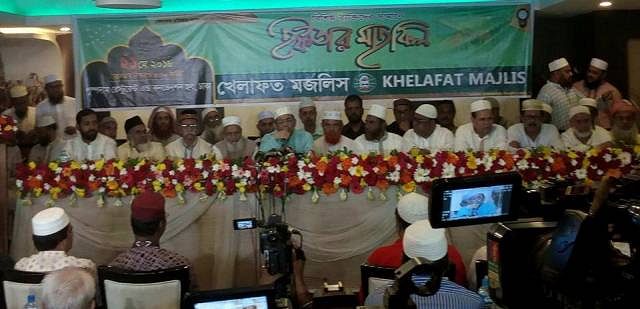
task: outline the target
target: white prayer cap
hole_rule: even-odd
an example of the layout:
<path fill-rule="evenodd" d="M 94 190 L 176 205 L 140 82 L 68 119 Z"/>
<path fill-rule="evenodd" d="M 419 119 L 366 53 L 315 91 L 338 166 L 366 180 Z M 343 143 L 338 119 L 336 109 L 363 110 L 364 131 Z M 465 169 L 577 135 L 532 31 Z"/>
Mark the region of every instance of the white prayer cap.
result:
<path fill-rule="evenodd" d="M 265 120 L 263 119 L 275 118 L 274 113 L 270 111 L 266 110 L 261 112 L 258 114 L 258 121 Z"/>
<path fill-rule="evenodd" d="M 307 97 L 303 97 L 301 98 L 301 102 L 299 105 L 299 109 L 301 109 L 307 107 L 315 107 L 315 104 L 311 98 Z"/>
<path fill-rule="evenodd" d="M 44 81 L 45 85 L 56 81 L 61 81 L 61 80 L 58 76 L 54 74 L 49 74 L 51 75 L 47 75 L 44 77 Z"/>
<path fill-rule="evenodd" d="M 597 109 L 597 102 L 595 99 L 589 98 L 583 98 L 578 101 L 579 105 L 584 106 L 592 107 Z"/>
<path fill-rule="evenodd" d="M 568 61 L 564 58 L 559 58 L 549 63 L 548 66 L 550 72 L 553 72 L 569 65 Z"/>
<path fill-rule="evenodd" d="M 372 104 L 367 114 L 381 119 L 384 120 L 386 120 L 386 108 L 383 106 L 376 104 Z"/>
<path fill-rule="evenodd" d="M 527 99 L 522 102 L 522 106 L 521 110 L 524 111 L 532 110 L 535 111 L 544 111 L 544 102 L 540 100 L 534 99 Z"/>
<path fill-rule="evenodd" d="M 56 123 L 56 122 L 55 118 L 49 115 L 45 115 L 41 117 L 36 117 L 36 127 L 45 127 Z"/>
<path fill-rule="evenodd" d="M 592 58 L 590 64 L 592 66 L 598 69 L 606 71 L 608 68 L 608 64 L 606 61 L 596 58 Z"/>
<path fill-rule="evenodd" d="M 342 121 L 341 113 L 338 111 L 324 111 L 322 118 L 322 120 L 335 120 Z"/>
<path fill-rule="evenodd" d="M 492 108 L 491 104 L 489 101 L 485 100 L 477 100 L 472 103 L 470 109 L 471 113 L 476 112 L 483 110 L 491 110 Z"/>
<path fill-rule="evenodd" d="M 59 207 L 52 207 L 41 211 L 36 214 L 32 219 L 32 225 L 33 235 L 38 236 L 47 236 L 55 233 L 65 228 L 70 222 L 69 218 L 63 209 Z"/>
<path fill-rule="evenodd" d="M 10 88 L 10 97 L 13 98 L 18 98 L 23 97 L 28 95 L 28 91 L 26 87 L 22 85 L 17 85 Z"/>
<path fill-rule="evenodd" d="M 576 115 L 582 113 L 588 114 L 589 115 L 591 114 L 589 109 L 587 108 L 589 107 L 578 105 L 580 106 L 575 106 L 570 109 L 569 114 L 569 119 L 571 119 Z"/>
<path fill-rule="evenodd" d="M 496 98 L 492 97 L 485 97 L 487 98 L 483 98 L 483 100 L 489 101 L 491 105 L 492 108 L 499 108 L 500 106 L 499 102 Z"/>
<path fill-rule="evenodd" d="M 117 124 L 117 120 L 114 118 L 110 116 L 106 116 L 101 119 L 99 123 L 100 125 L 105 124 L 111 122 L 113 122 Z"/>
<path fill-rule="evenodd" d="M 206 117 L 208 113 L 213 112 L 219 113 L 218 112 L 218 111 L 215 107 L 211 107 L 209 108 L 205 108 L 202 112 L 203 119 L 205 117 Z"/>
<path fill-rule="evenodd" d="M 405 255 L 411 258 L 420 257 L 433 261 L 439 260 L 446 256 L 447 252 L 447 242 L 444 229 L 436 229 L 432 228 L 428 220 L 421 220 L 412 224 L 405 230 L 403 238 L 403 248 Z"/>
<path fill-rule="evenodd" d="M 232 125 L 236 125 L 240 126 L 241 125 L 241 121 L 239 117 L 235 116 L 227 116 L 222 119 L 222 126 L 224 127 Z"/>
<path fill-rule="evenodd" d="M 398 215 L 406 222 L 412 224 L 418 221 L 428 219 L 428 199 L 424 196 L 420 194 L 412 192 L 406 195 L 402 196 L 398 202 L 397 207 Z"/>
<path fill-rule="evenodd" d="M 285 107 L 281 107 L 276 110 L 275 113 L 276 118 L 277 118 L 284 115 L 293 115 L 293 114 L 290 108 L 286 106 Z"/>
<path fill-rule="evenodd" d="M 435 107 L 433 105 L 429 104 L 421 104 L 414 112 L 428 118 L 433 119 L 437 118 L 437 111 Z"/>
<path fill-rule="evenodd" d="M 548 114 L 552 114 L 553 110 L 552 106 L 546 103 L 543 103 L 542 106 L 542 110 L 548 113 Z"/>

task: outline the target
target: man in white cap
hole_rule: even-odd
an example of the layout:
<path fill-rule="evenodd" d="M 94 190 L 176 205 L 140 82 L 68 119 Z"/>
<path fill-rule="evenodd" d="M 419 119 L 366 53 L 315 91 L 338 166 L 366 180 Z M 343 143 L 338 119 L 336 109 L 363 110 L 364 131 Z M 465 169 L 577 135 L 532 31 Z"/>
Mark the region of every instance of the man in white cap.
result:
<path fill-rule="evenodd" d="M 362 118 L 364 112 L 363 105 L 363 101 L 361 97 L 357 95 L 350 95 L 345 98 L 344 103 L 344 112 L 347 117 L 348 121 L 344 126 L 342 130 L 342 135 L 354 140 L 360 135 L 364 134 L 365 128 L 365 124 Z"/>
<path fill-rule="evenodd" d="M 613 103 L 622 101 L 622 96 L 619 90 L 613 85 L 606 81 L 607 71 L 609 66 L 607 62 L 601 59 L 596 58 L 592 58 L 589 66 L 586 72 L 584 80 L 579 81 L 573 84 L 573 88 L 580 92 L 583 96 L 597 100 L 597 108 L 599 111 L 597 118 L 596 124 L 606 129 L 611 129 L 611 115 L 610 110 Z"/>
<path fill-rule="evenodd" d="M 216 143 L 213 147 L 213 152 L 218 160 L 226 159 L 233 160 L 241 160 L 248 157 L 252 159 L 257 151 L 257 147 L 254 142 L 243 136 L 240 117 L 235 116 L 227 116 L 222 119 L 223 133 L 223 140 Z"/>
<path fill-rule="evenodd" d="M 411 101 L 405 98 L 401 98 L 393 101 L 393 113 L 396 120 L 387 126 L 387 132 L 394 133 L 402 137 L 406 132 L 412 128 L 412 121 L 414 112 Z"/>
<path fill-rule="evenodd" d="M 507 131 L 509 146 L 513 148 L 536 148 L 542 146 L 552 147 L 559 150 L 564 149 L 564 145 L 560 137 L 558 130 L 553 125 L 543 123 L 543 102 L 536 99 L 528 99 L 522 102 L 521 115 L 521 122 L 510 127 Z"/>
<path fill-rule="evenodd" d="M 260 112 L 258 115 L 258 121 L 256 125 L 257 130 L 258 128 L 260 138 L 261 138 L 265 135 L 274 131 L 275 129 L 275 116 L 273 112 L 268 110 L 267 110 Z"/>
<path fill-rule="evenodd" d="M 150 115 L 147 123 L 152 141 L 159 142 L 164 146 L 165 146 L 181 137 L 176 132 L 176 123 L 173 111 L 169 108 L 164 106 L 158 106 L 153 109 Z"/>
<path fill-rule="evenodd" d="M 61 79 L 54 74 L 45 76 L 44 80 L 45 86 L 45 90 L 47 94 L 47 98 L 39 103 L 36 108 L 36 118 L 37 118 L 47 115 L 53 116 L 58 126 L 58 136 L 65 139 L 68 139 L 76 133 L 75 120 L 74 118 L 78 110 L 75 99 L 64 95 L 63 84 Z"/>
<path fill-rule="evenodd" d="M 638 109 L 634 104 L 627 100 L 622 100 L 622 102 L 616 103 L 615 102 L 611 110 L 612 120 L 612 128 L 610 132 L 616 147 L 625 147 L 639 145 L 640 143 L 640 137 L 638 127 L 636 121 L 638 114 Z"/>
<path fill-rule="evenodd" d="M 596 126 L 597 119 L 599 113 L 596 100 L 591 98 L 588 98 L 584 97 L 586 98 L 581 98 L 579 101 L 579 105 L 582 106 L 586 106 L 589 110 L 591 114 L 592 122 L 592 126 Z"/>
<path fill-rule="evenodd" d="M 73 240 L 73 233 L 69 218 L 63 209 L 58 207 L 51 207 L 37 213 L 32 219 L 32 227 L 33 241 L 38 253 L 31 256 L 20 259 L 15 265 L 16 270 L 32 272 L 48 272 L 58 270 L 69 266 L 85 268 L 95 275 L 96 271 L 96 266 L 92 261 L 67 255 L 67 252 L 72 248 Z"/>
<path fill-rule="evenodd" d="M 166 156 L 165 149 L 161 143 L 151 141 L 145 125 L 140 117 L 137 115 L 126 120 L 124 126 L 125 132 L 127 135 L 127 142 L 118 147 L 117 151 L 118 157 L 121 160 L 126 161 L 130 159 L 140 159 L 145 158 L 158 161 L 164 160 Z"/>
<path fill-rule="evenodd" d="M 206 156 L 212 153 L 212 145 L 202 138 L 197 135 L 200 130 L 200 120 L 195 110 L 191 109 L 186 109 L 180 114 L 178 124 L 178 130 L 181 137 L 165 146 L 165 152 L 170 159 L 198 159 Z"/>
<path fill-rule="evenodd" d="M 259 148 L 259 152 L 264 153 L 268 153 L 273 151 L 294 153 L 298 154 L 302 154 L 306 153 L 312 149 L 313 141 L 313 136 L 305 130 L 295 128 L 296 124 L 295 116 L 289 107 L 280 107 L 275 112 L 275 123 L 276 129 L 274 132 L 264 135 Z"/>
<path fill-rule="evenodd" d="M 359 144 L 347 137 L 342 135 L 342 131 L 343 125 L 341 113 L 338 111 L 325 111 L 323 114 L 321 123 L 324 134 L 323 136 L 315 140 L 312 148 L 315 153 L 320 154 L 325 154 L 330 152 L 343 151 L 350 151 L 355 153 L 359 153 L 361 152 Z"/>
<path fill-rule="evenodd" d="M 10 94 L 10 101 L 13 107 L 6 110 L 1 114 L 12 117 L 15 121 L 19 130 L 27 134 L 35 128 L 36 116 L 36 108 L 29 106 L 29 94 L 26 87 L 22 85 L 16 85 L 11 88 L 9 92 Z"/>
<path fill-rule="evenodd" d="M 322 129 L 317 126 L 317 110 L 315 104 L 311 98 L 307 97 L 303 97 L 299 106 L 298 114 L 301 122 L 302 122 L 305 131 L 309 132 L 315 140 L 323 135 Z"/>
<path fill-rule="evenodd" d="M 420 286 L 424 284 L 433 277 L 442 277 L 438 291 L 434 294 L 429 296 L 421 296 L 414 294 L 410 296 L 418 308 L 422 309 L 431 308 L 468 308 L 479 309 L 484 307 L 484 303 L 481 296 L 451 281 L 445 276 L 449 263 L 447 253 L 447 241 L 444 229 L 433 229 L 427 220 L 421 220 L 410 225 L 406 230 L 403 237 L 403 245 L 404 255 L 408 258 L 423 258 L 433 263 L 428 273 L 421 273 L 413 276 L 412 280 L 416 286 Z M 364 305 L 382 305 L 386 287 L 378 289 L 368 296 Z"/>
<path fill-rule="evenodd" d="M 213 145 L 223 139 L 223 133 L 222 118 L 220 114 L 216 108 L 207 108 L 202 112 L 203 118 L 203 130 L 200 137 L 209 143 Z"/>
<path fill-rule="evenodd" d="M 572 87 L 573 81 L 573 75 L 571 67 L 565 58 L 559 58 L 549 63 L 548 66 L 550 74 L 548 81 L 541 89 L 538 95 L 537 99 L 541 100 L 549 104 L 553 108 L 552 118 L 552 122 L 561 132 L 569 128 L 569 122 L 568 113 L 570 108 L 578 105 L 578 100 L 584 96 Z"/>
<path fill-rule="evenodd" d="M 571 127 L 561 135 L 565 146 L 569 149 L 580 151 L 586 151 L 594 147 L 607 147 L 612 145 L 611 136 L 609 132 L 598 126 L 594 128 L 592 125 L 592 121 L 589 109 L 585 106 L 575 106 L 569 111 L 569 116 Z"/>
<path fill-rule="evenodd" d="M 387 132 L 386 127 L 386 109 L 384 106 L 373 104 L 370 108 L 365 119 L 365 133 L 356 138 L 356 142 L 360 145 L 361 149 L 364 153 L 373 153 L 381 155 L 389 155 L 393 150 L 402 151 L 403 147 L 403 138 L 395 133 Z"/>
<path fill-rule="evenodd" d="M 434 105 L 428 104 L 422 104 L 415 110 L 413 118 L 413 128 L 408 130 L 403 136 L 404 142 L 403 151 L 407 152 L 414 148 L 418 149 L 423 153 L 435 152 L 445 150 L 452 150 L 454 146 L 454 136 L 452 132 L 445 128 L 437 124 L 437 111 Z"/>
<path fill-rule="evenodd" d="M 391 245 L 379 247 L 371 253 L 367 259 L 367 264 L 374 266 L 393 268 L 397 268 L 401 266 L 403 262 L 403 245 L 402 241 L 406 228 L 413 223 L 424 220 L 428 220 L 428 206 L 429 202 L 428 198 L 423 195 L 412 192 L 401 197 L 398 202 L 395 213 L 397 230 L 399 238 Z M 457 249 L 453 246 L 449 245 L 447 249 L 449 260 L 455 267 L 455 278 L 450 278 L 460 285 L 466 285 L 466 277 L 465 266 Z"/>
<path fill-rule="evenodd" d="M 458 127 L 455 134 L 455 151 L 462 151 L 470 150 L 475 151 L 486 151 L 492 149 L 505 149 L 507 145 L 507 140 L 506 129 L 499 125 L 494 124 L 491 103 L 485 100 L 477 100 L 471 104 L 471 122 Z"/>
<path fill-rule="evenodd" d="M 114 140 L 98 132 L 98 126 L 97 113 L 90 109 L 84 109 L 76 114 L 76 127 L 80 134 L 77 134 L 73 137 L 65 141 L 65 145 L 63 150 L 64 154 L 58 154 L 58 158 L 68 156 L 69 159 L 78 161 L 103 159 L 106 160 L 116 158 L 117 146 Z"/>
<path fill-rule="evenodd" d="M 60 153 L 64 146 L 63 141 L 57 137 L 57 125 L 54 118 L 50 115 L 46 115 L 36 120 L 36 128 L 35 130 L 38 143 L 31 148 L 29 155 L 29 160 L 38 163 L 47 163 L 58 159 L 55 155 Z"/>
<path fill-rule="evenodd" d="M 116 119 L 110 116 L 107 116 L 102 118 L 99 122 L 98 131 L 102 134 L 114 140 L 116 140 L 117 136 L 117 123 Z"/>

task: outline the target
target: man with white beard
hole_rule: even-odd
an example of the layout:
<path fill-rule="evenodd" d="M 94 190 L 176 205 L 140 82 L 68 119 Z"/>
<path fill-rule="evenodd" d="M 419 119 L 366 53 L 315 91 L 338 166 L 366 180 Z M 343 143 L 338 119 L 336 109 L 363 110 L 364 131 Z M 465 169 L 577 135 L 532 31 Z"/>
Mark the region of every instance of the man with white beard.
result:
<path fill-rule="evenodd" d="M 209 143 L 214 145 L 223 139 L 223 127 L 221 124 L 221 116 L 216 108 L 207 108 L 202 112 L 203 118 L 203 130 L 200 137 Z"/>
<path fill-rule="evenodd" d="M 257 148 L 256 144 L 242 135 L 241 119 L 236 116 L 227 116 L 222 119 L 222 132 L 223 140 L 220 141 L 213 146 L 213 152 L 217 160 L 227 159 L 232 160 L 241 160 L 247 157 L 251 158 L 255 155 Z"/>
<path fill-rule="evenodd" d="M 315 140 L 312 148 L 315 153 L 322 154 L 338 151 L 351 151 L 357 153 L 361 153 L 359 144 L 347 137 L 342 135 L 343 122 L 339 111 L 325 111 L 323 114 L 321 123 L 324 134 L 319 138 Z"/>
<path fill-rule="evenodd" d="M 586 106 L 573 106 L 569 112 L 569 118 L 570 128 L 563 133 L 562 134 L 562 139 L 567 149 L 570 149 L 580 151 L 586 151 L 594 147 L 607 147 L 612 145 L 609 132 L 598 126 L 593 127 L 590 111 Z"/>
<path fill-rule="evenodd" d="M 164 160 L 165 156 L 165 151 L 163 145 L 158 142 L 151 142 L 146 127 L 142 120 L 139 116 L 135 116 L 126 120 L 124 127 L 126 132 L 128 141 L 119 147 L 117 153 L 120 160 L 126 161 L 132 159 L 145 158 L 158 161 Z"/>
<path fill-rule="evenodd" d="M 636 119 L 638 114 L 638 110 L 632 103 L 627 100 L 622 100 L 622 101 L 614 104 L 611 109 L 612 123 L 612 129 L 610 131 L 615 147 L 632 146 L 640 144 L 640 136 L 638 133 L 638 128 L 636 123 Z"/>

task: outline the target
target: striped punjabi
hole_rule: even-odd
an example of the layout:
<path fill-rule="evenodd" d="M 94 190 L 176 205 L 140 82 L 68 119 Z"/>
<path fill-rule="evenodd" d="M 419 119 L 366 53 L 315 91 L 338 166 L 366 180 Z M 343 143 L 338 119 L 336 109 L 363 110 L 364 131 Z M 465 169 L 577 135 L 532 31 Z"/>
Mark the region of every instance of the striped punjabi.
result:
<path fill-rule="evenodd" d="M 540 89 L 537 99 L 544 101 L 553 108 L 552 115 L 552 123 L 557 127 L 559 131 L 564 131 L 569 128 L 569 112 L 570 108 L 579 104 L 578 102 L 583 96 L 580 92 L 573 88 L 567 89 L 556 83 L 549 81 Z"/>

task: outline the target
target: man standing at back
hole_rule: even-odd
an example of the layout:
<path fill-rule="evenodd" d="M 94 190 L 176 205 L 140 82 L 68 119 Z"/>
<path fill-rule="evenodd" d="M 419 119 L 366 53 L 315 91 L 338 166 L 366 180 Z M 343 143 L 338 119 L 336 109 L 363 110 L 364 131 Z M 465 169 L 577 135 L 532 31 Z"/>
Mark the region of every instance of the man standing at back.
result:
<path fill-rule="evenodd" d="M 412 121 L 414 113 L 413 109 L 411 105 L 411 101 L 407 99 L 401 98 L 393 101 L 393 110 L 395 121 L 386 127 L 387 132 L 394 133 L 402 137 L 406 132 L 412 128 Z"/>
<path fill-rule="evenodd" d="M 47 98 L 39 103 L 36 108 L 36 119 L 46 115 L 53 116 L 58 126 L 58 137 L 67 139 L 76 133 L 76 128 L 74 125 L 74 117 L 77 111 L 77 107 L 75 99 L 64 95 L 63 85 L 62 80 L 55 75 L 48 75 L 44 77 L 45 86 L 45 90 L 47 94 Z"/>
<path fill-rule="evenodd" d="M 569 129 L 569 112 L 570 108 L 578 105 L 578 101 L 582 96 L 579 92 L 572 88 L 573 82 L 573 76 L 572 69 L 568 62 L 565 58 L 560 58 L 549 63 L 548 66 L 550 74 L 549 79 L 545 85 L 541 89 L 538 95 L 537 99 L 549 104 L 552 108 L 552 122 L 560 132 Z"/>
<path fill-rule="evenodd" d="M 361 97 L 357 95 L 350 95 L 345 98 L 344 105 L 345 113 L 349 122 L 343 126 L 342 131 L 342 135 L 354 140 L 365 132 L 365 124 L 362 118 L 364 111 L 363 106 L 363 102 Z"/>
<path fill-rule="evenodd" d="M 580 92 L 583 96 L 597 100 L 598 117 L 596 120 L 596 124 L 606 129 L 611 129 L 611 107 L 613 103 L 622 101 L 622 96 L 617 88 L 608 82 L 606 80 L 608 65 L 606 61 L 596 58 L 592 58 L 585 75 L 585 79 L 577 82 L 573 84 L 573 88 Z"/>

